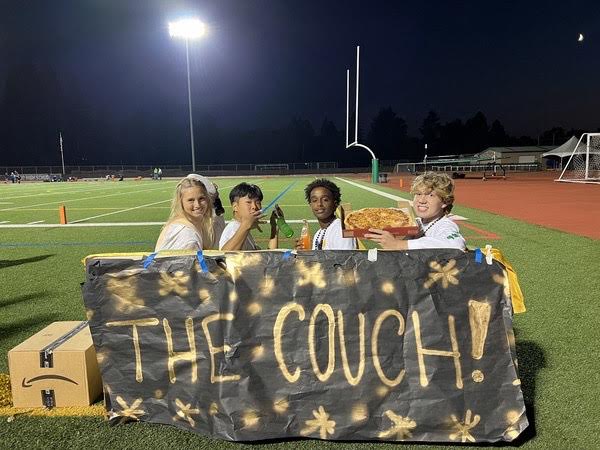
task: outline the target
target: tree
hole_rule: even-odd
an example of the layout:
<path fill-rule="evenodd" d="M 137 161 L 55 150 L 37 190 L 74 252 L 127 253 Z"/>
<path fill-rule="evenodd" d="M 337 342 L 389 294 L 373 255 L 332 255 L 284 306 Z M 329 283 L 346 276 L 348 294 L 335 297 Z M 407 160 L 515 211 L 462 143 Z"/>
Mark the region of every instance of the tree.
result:
<path fill-rule="evenodd" d="M 499 120 L 495 120 L 492 124 L 490 128 L 489 135 L 489 144 L 492 146 L 505 146 L 510 144 L 510 138 L 506 132 L 504 127 Z"/>
<path fill-rule="evenodd" d="M 370 147 L 379 159 L 399 159 L 404 156 L 402 146 L 407 142 L 407 126 L 406 121 L 402 118 L 398 117 L 391 107 L 382 108 L 372 122 L 368 136 L 368 142 Z"/>
<path fill-rule="evenodd" d="M 465 153 L 464 149 L 465 143 L 465 127 L 460 119 L 456 119 L 453 121 L 449 122 L 442 126 L 440 136 L 440 146 L 434 154 L 437 155 L 441 154 L 440 151 L 444 153 Z"/>
<path fill-rule="evenodd" d="M 295 161 L 304 162 L 306 161 L 306 157 L 312 153 L 311 151 L 315 134 L 314 129 L 310 121 L 297 117 L 293 117 L 287 129 L 290 155 Z"/>
<path fill-rule="evenodd" d="M 489 144 L 489 132 L 487 120 L 484 114 L 480 110 L 471 118 L 466 121 L 465 126 L 465 152 L 475 153 L 484 150 Z M 463 154 L 463 151 L 459 152 Z"/>
<path fill-rule="evenodd" d="M 439 144 L 440 137 L 441 133 L 441 127 L 440 118 L 436 111 L 430 110 L 428 114 L 423 121 L 421 126 L 419 130 L 421 134 L 423 144 L 428 144 L 428 151 L 435 152 Z"/>

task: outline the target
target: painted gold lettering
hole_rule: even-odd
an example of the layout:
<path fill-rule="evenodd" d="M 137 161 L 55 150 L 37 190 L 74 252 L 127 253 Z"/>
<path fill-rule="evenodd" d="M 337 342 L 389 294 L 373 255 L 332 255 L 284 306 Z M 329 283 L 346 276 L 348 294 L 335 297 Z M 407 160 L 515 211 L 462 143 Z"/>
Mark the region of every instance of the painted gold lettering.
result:
<path fill-rule="evenodd" d="M 282 347 L 282 332 L 284 323 L 288 315 L 292 312 L 296 312 L 299 316 L 299 320 L 303 321 L 305 317 L 305 312 L 303 307 L 296 303 L 289 303 L 281 308 L 276 319 L 273 330 L 274 342 L 274 353 L 281 372 L 287 381 L 294 384 L 299 379 L 301 371 L 299 367 L 296 367 L 293 374 L 290 373 L 285 362 Z"/>
<path fill-rule="evenodd" d="M 191 361 L 191 382 L 194 383 L 198 380 L 197 357 L 195 339 L 193 328 L 193 318 L 187 317 L 185 323 L 187 337 L 190 350 L 183 352 L 175 352 L 173 348 L 172 331 L 168 321 L 165 317 L 163 320 L 163 326 L 167 340 L 168 356 L 168 364 L 169 378 L 171 383 L 175 383 L 176 379 L 174 364 L 180 361 Z"/>
<path fill-rule="evenodd" d="M 344 328 L 344 320 L 342 311 L 338 310 L 337 317 L 338 315 L 338 331 L 340 342 L 340 346 L 343 368 L 345 376 L 350 385 L 354 386 L 358 385 L 364 373 L 365 365 L 365 317 L 363 313 L 358 313 L 359 329 L 359 362 L 357 375 L 353 376 L 349 366 L 346 347 Z"/>
<path fill-rule="evenodd" d="M 319 380 L 323 382 L 327 381 L 333 372 L 335 365 L 335 317 L 334 312 L 330 305 L 326 304 L 318 304 L 313 311 L 309 324 L 309 332 L 308 336 L 309 344 L 309 354 L 313 370 Z M 316 329 L 316 319 L 320 312 L 323 312 L 327 318 L 328 324 L 328 363 L 327 368 L 324 373 L 319 369 L 316 353 L 316 344 L 315 339 Z"/>
<path fill-rule="evenodd" d="M 143 374 L 141 354 L 140 343 L 137 327 L 140 326 L 156 326 L 161 322 L 156 318 L 150 318 L 148 319 L 143 319 L 119 321 L 107 322 L 106 325 L 110 327 L 117 326 L 131 326 L 133 330 L 132 332 L 136 365 L 136 372 L 135 379 L 140 384 L 143 380 Z"/>
<path fill-rule="evenodd" d="M 400 371 L 396 378 L 391 379 L 386 376 L 382 368 L 378 351 L 378 340 L 381 327 L 384 321 L 389 317 L 396 317 L 399 323 L 397 335 L 400 336 L 404 334 L 405 323 L 404 319 L 400 312 L 396 310 L 390 309 L 382 312 L 377 318 L 375 322 L 372 334 L 371 351 L 372 349 L 373 360 L 376 371 L 381 381 L 386 385 L 390 387 L 395 387 L 401 382 L 405 373 L 405 369 L 400 370 Z"/>
<path fill-rule="evenodd" d="M 429 382 L 427 378 L 426 369 L 424 359 L 424 355 L 450 357 L 454 360 L 456 382 L 456 386 L 459 390 L 463 388 L 462 373 L 460 362 L 460 355 L 456 333 L 454 316 L 448 315 L 448 325 L 452 350 L 448 351 L 423 348 L 421 336 L 420 320 L 417 312 L 413 310 L 412 317 L 414 326 L 417 351 L 417 355 L 420 374 L 420 384 L 424 387 L 428 386 Z"/>
<path fill-rule="evenodd" d="M 234 381 L 241 379 L 239 374 L 231 375 L 217 375 L 215 372 L 216 368 L 215 359 L 215 355 L 219 353 L 223 353 L 228 351 L 232 348 L 226 344 L 222 346 L 216 347 L 213 344 L 211 336 L 208 327 L 210 323 L 221 320 L 230 321 L 234 320 L 234 315 L 230 313 L 223 313 L 219 314 L 213 314 L 204 318 L 202 321 L 202 326 L 208 345 L 211 362 L 211 383 Z"/>

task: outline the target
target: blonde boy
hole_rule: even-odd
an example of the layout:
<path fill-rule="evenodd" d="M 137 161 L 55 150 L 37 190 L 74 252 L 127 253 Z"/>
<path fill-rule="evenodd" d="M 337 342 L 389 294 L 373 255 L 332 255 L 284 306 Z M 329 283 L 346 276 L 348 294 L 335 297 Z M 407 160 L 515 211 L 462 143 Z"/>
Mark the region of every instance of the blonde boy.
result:
<path fill-rule="evenodd" d="M 378 242 L 383 249 L 405 250 L 435 248 L 454 248 L 462 250 L 466 250 L 466 244 L 457 225 L 448 216 L 452 208 L 454 200 L 454 184 L 452 179 L 444 173 L 427 172 L 416 177 L 411 186 L 411 192 L 414 196 L 413 204 L 421 232 L 413 239 L 405 240 L 395 237 L 389 232 L 378 229 L 369 229 L 370 233 L 366 234 L 365 238 Z"/>

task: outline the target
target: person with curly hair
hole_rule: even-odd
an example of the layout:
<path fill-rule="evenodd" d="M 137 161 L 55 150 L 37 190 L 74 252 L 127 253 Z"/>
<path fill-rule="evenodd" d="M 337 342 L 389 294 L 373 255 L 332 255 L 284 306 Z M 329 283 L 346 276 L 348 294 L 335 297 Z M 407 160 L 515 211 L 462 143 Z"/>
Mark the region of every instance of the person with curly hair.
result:
<path fill-rule="evenodd" d="M 335 212 L 341 201 L 341 192 L 339 188 L 336 184 L 329 180 L 323 178 L 317 179 L 306 186 L 305 191 L 305 197 L 311 209 L 319 224 L 319 229 L 315 234 L 313 238 L 312 245 L 312 250 L 353 250 L 357 249 L 357 241 L 353 238 L 344 238 L 342 234 L 342 224 L 340 219 L 336 217 Z"/>
<path fill-rule="evenodd" d="M 466 247 L 465 240 L 461 234 L 458 226 L 448 216 L 453 206 L 454 198 L 454 182 L 446 173 L 427 172 L 416 177 L 411 186 L 411 192 L 414 196 L 413 205 L 421 232 L 414 238 L 406 240 L 393 236 L 390 232 L 379 229 L 369 229 L 369 233 L 364 237 L 381 245 L 382 249 L 405 250 L 435 248 L 456 248 L 464 251 Z"/>

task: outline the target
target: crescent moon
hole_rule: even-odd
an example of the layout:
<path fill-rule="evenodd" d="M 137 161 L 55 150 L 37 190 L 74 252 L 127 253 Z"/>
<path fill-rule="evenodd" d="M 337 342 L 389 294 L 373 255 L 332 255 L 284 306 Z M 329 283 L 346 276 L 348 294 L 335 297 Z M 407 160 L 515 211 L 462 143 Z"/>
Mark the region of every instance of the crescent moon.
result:
<path fill-rule="evenodd" d="M 578 42 L 582 42 L 584 39 L 584 35 L 581 33 L 580 33 L 578 38 Z"/>

